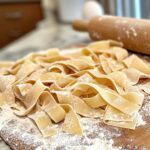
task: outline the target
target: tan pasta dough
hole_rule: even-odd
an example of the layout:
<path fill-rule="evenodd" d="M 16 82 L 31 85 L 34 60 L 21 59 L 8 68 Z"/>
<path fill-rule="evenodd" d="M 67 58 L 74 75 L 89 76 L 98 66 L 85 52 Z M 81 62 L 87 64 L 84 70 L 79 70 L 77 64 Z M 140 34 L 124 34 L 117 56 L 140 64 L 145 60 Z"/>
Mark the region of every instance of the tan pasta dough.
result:
<path fill-rule="evenodd" d="M 135 55 L 129 55 L 127 51 L 123 47 L 122 43 L 110 40 L 105 41 L 95 42 L 74 51 L 68 51 L 60 52 L 59 49 L 51 49 L 42 52 L 30 54 L 23 58 L 15 62 L 0 62 L 0 108 L 10 107 L 16 116 L 23 117 L 27 117 L 33 121 L 44 137 L 52 136 L 56 134 L 61 130 L 71 134 L 83 135 L 82 124 L 79 122 L 81 117 L 99 118 L 106 124 L 122 128 L 135 129 L 138 123 L 138 119 L 134 116 L 140 109 L 143 103 L 144 96 L 134 85 L 140 82 L 141 79 L 144 80 L 144 84 L 140 85 L 145 93 L 150 94 L 150 84 L 149 80 L 150 76 L 150 65 L 148 62 L 144 61 Z M 59 124 L 60 128 L 55 128 Z"/>

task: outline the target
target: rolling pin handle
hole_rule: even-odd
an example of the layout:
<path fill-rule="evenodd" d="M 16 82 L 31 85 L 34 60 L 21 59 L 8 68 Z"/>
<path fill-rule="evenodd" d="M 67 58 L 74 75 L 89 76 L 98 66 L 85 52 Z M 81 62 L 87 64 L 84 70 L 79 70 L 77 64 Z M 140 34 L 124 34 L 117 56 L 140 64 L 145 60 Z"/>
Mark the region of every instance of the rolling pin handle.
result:
<path fill-rule="evenodd" d="M 87 32 L 88 31 L 88 27 L 89 21 L 85 20 L 76 20 L 74 21 L 73 21 L 72 25 L 75 30 Z"/>

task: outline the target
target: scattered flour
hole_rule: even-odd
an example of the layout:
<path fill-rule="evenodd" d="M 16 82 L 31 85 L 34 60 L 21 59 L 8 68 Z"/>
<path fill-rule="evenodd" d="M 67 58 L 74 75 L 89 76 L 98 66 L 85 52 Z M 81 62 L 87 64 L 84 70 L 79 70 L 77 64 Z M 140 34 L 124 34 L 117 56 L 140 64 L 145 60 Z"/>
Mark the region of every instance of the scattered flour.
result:
<path fill-rule="evenodd" d="M 127 29 L 126 34 L 128 38 L 130 37 L 130 33 Z"/>
<path fill-rule="evenodd" d="M 137 125 L 137 127 L 143 125 L 147 124 L 146 123 L 143 119 L 142 115 L 138 112 L 137 111 L 134 115 L 135 120 L 136 118 L 137 123 L 136 127 Z"/>
<path fill-rule="evenodd" d="M 33 123 L 27 118 L 23 118 L 23 119 L 16 117 L 12 112 L 10 108 L 6 107 L 4 107 L 0 112 L 0 135 L 4 138 L 7 143 L 12 145 L 11 149 L 17 150 L 18 148 L 19 147 L 24 145 L 24 142 L 27 147 L 27 149 L 29 149 L 39 147 L 43 150 L 47 150 L 42 142 L 43 138 L 39 132 L 35 127 Z"/>
<path fill-rule="evenodd" d="M 116 128 L 115 127 L 115 132 L 112 132 L 98 125 L 100 120 L 95 119 L 83 118 L 80 120 L 84 130 L 84 135 L 82 136 L 73 135 L 73 136 L 69 134 L 61 132 L 54 136 L 46 139 L 47 147 L 48 147 L 53 150 L 57 149 L 55 148 L 66 150 L 118 150 L 122 149 L 120 147 L 118 148 L 113 146 L 114 141 L 113 140 L 112 141 L 113 137 L 117 137 L 121 135 L 120 131 Z"/>
<path fill-rule="evenodd" d="M 0 133 L 3 133 L 4 137 L 3 138 L 5 137 L 6 142 L 11 143 L 13 143 L 13 149 L 17 149 L 21 144 L 26 143 L 26 145 L 30 147 L 31 145 L 37 150 L 55 150 L 61 148 L 59 149 L 68 150 L 105 150 L 120 150 L 121 148 L 114 147 L 113 144 L 114 143 L 112 139 L 121 135 L 119 128 L 115 128 L 115 132 L 112 132 L 100 126 L 100 120 L 96 119 L 82 118 L 81 121 L 82 127 L 83 125 L 84 135 L 82 136 L 72 135 L 67 133 L 61 132 L 52 137 L 46 138 L 42 138 L 41 134 L 39 132 L 34 126 L 32 122 L 28 119 L 17 119 L 17 118 L 12 112 L 9 108 L 6 108 L 0 111 Z M 60 128 L 59 125 L 58 128 Z M 20 139 L 20 141 L 17 140 Z M 30 131 L 33 130 L 32 132 Z"/>
<path fill-rule="evenodd" d="M 146 116 L 150 116 L 150 95 L 148 96 L 147 96 L 146 100 L 147 102 L 143 105 L 142 109 L 142 113 Z"/>
<path fill-rule="evenodd" d="M 93 31 L 92 30 L 91 35 L 97 39 L 102 39 L 101 35 L 96 32 L 97 31 Z"/>
<path fill-rule="evenodd" d="M 135 37 L 137 36 L 137 34 L 136 30 L 132 27 L 130 27 L 130 29 Z"/>
<path fill-rule="evenodd" d="M 7 122 L 14 117 L 13 113 L 12 113 L 10 108 L 8 107 L 4 107 L 2 110 L 0 107 L 0 129 L 4 126 L 6 122 Z"/>

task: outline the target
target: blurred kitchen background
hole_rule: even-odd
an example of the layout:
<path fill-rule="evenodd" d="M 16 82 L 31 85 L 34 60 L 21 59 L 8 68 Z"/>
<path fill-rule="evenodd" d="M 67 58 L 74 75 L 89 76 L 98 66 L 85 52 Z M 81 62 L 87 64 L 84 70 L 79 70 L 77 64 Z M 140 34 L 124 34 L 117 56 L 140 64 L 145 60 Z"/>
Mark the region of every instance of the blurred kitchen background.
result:
<path fill-rule="evenodd" d="M 129 16 L 137 18 L 150 18 L 150 0 L 99 0 L 95 1 L 89 0 L 0 0 L 0 60 L 15 60 L 25 55 L 30 52 L 48 49 L 48 48 L 53 47 L 66 48 L 74 46 L 79 46 L 90 41 L 87 33 L 80 33 L 75 31 L 71 28 L 71 24 L 72 20 L 81 18 L 88 19 L 94 15 L 100 14 L 98 15 L 108 14 L 122 16 Z"/>

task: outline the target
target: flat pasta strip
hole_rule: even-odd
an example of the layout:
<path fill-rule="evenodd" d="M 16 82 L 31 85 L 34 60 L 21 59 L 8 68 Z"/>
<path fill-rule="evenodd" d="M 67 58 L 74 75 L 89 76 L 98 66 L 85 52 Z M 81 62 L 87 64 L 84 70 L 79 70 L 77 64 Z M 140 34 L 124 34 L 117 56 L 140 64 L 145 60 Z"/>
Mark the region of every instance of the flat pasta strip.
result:
<path fill-rule="evenodd" d="M 82 116 L 96 118 L 101 118 L 102 117 L 104 112 L 103 111 L 103 110 L 99 108 L 97 109 L 93 109 L 86 104 L 81 98 L 74 96 L 73 97 L 73 101 L 72 106 L 76 112 L 77 113 L 81 115 Z"/>
<path fill-rule="evenodd" d="M 61 108 L 59 104 L 57 104 L 55 100 L 51 94 L 47 92 L 43 92 L 43 93 L 40 98 L 41 100 L 42 101 L 43 101 L 42 109 L 47 113 L 52 120 L 56 123 L 60 122 L 60 121 L 64 120 L 66 114 L 64 110 Z"/>
<path fill-rule="evenodd" d="M 32 86 L 32 84 L 28 83 L 25 84 L 25 83 L 21 84 L 17 84 L 14 88 L 13 87 L 14 93 L 16 97 L 17 98 L 21 100 L 24 100 L 26 95 Z"/>
<path fill-rule="evenodd" d="M 106 41 L 94 42 L 88 45 L 88 48 L 90 48 L 95 52 L 99 52 L 99 50 L 106 50 L 110 48 L 115 46 L 116 48 L 116 46 L 121 47 L 124 45 L 120 42 L 118 42 L 111 40 L 104 40 Z"/>
<path fill-rule="evenodd" d="M 41 74 L 40 80 L 44 83 L 55 83 L 62 87 L 66 86 L 67 84 L 75 80 L 74 79 L 74 78 L 63 74 L 51 72 L 48 72 L 46 73 L 42 75 Z"/>
<path fill-rule="evenodd" d="M 114 47 L 112 48 L 111 49 L 112 53 L 116 59 L 116 60 L 120 62 L 126 58 L 128 57 L 128 53 L 127 50 L 121 47 Z"/>
<path fill-rule="evenodd" d="M 23 64 L 21 66 L 16 75 L 16 77 L 17 79 L 24 78 L 37 69 L 38 69 L 38 66 L 35 64 L 29 61 L 28 61 Z"/>
<path fill-rule="evenodd" d="M 129 122 L 133 121 L 134 117 L 133 119 L 133 116 L 128 115 L 124 113 L 123 113 L 120 111 L 109 105 L 108 105 L 106 109 L 106 111 L 104 117 L 104 121 L 108 121 L 123 122 Z"/>
<path fill-rule="evenodd" d="M 135 55 L 133 55 L 124 60 L 124 62 L 127 66 L 128 67 L 134 68 L 146 74 L 150 74 L 150 67 L 143 61 L 138 57 Z"/>
<path fill-rule="evenodd" d="M 69 133 L 73 134 L 82 135 L 83 133 L 79 120 L 78 116 L 77 115 L 73 110 L 73 109 L 70 105 L 66 104 L 61 104 L 61 106 L 66 112 L 67 113 L 63 124 L 62 127 L 63 130 Z"/>
<path fill-rule="evenodd" d="M 50 66 L 50 64 L 56 61 L 60 62 L 58 61 L 68 60 L 69 58 L 63 56 L 58 55 L 58 56 L 45 57 L 41 57 L 40 59 L 38 56 L 35 60 L 35 62 L 41 66 L 46 66 L 44 67 L 49 66 Z"/>
<path fill-rule="evenodd" d="M 100 118 L 102 117 L 104 112 L 103 111 L 103 110 L 99 108 L 100 109 L 93 109 L 89 106 L 80 98 L 71 94 L 70 92 L 58 91 L 54 92 L 57 94 L 58 99 L 61 104 L 67 104 L 71 105 L 74 110 L 76 113 L 81 115 L 82 116 L 89 117 Z"/>
<path fill-rule="evenodd" d="M 122 71 L 126 74 L 126 75 L 132 85 L 134 85 L 138 83 L 140 79 L 149 79 L 150 77 L 150 75 L 143 73 L 138 70 L 134 68 L 129 68 Z"/>
<path fill-rule="evenodd" d="M 99 63 L 99 58 L 98 57 L 91 49 L 87 48 L 83 48 L 82 50 L 82 54 L 86 56 L 91 56 L 95 63 Z"/>
<path fill-rule="evenodd" d="M 17 62 L 13 64 L 9 70 L 9 73 L 13 75 L 16 75 L 21 66 L 24 62 L 24 60 L 20 59 L 22 60 L 15 61 Z"/>
<path fill-rule="evenodd" d="M 112 58 L 107 58 L 107 61 L 108 65 L 112 72 L 118 71 L 123 69 L 124 67 L 123 63 L 121 62 L 119 62 L 115 60 Z"/>
<path fill-rule="evenodd" d="M 137 122 L 136 121 L 132 121 L 128 122 L 130 121 L 124 122 L 126 121 L 119 121 L 121 122 L 117 121 L 113 121 L 109 120 L 110 121 L 105 121 L 106 124 L 109 125 L 117 127 L 125 128 L 129 129 L 133 129 L 134 130 L 136 126 Z"/>
<path fill-rule="evenodd" d="M 7 87 L 11 85 L 15 82 L 16 78 L 14 75 L 0 75 L 0 90 L 1 92 L 5 91 Z"/>
<path fill-rule="evenodd" d="M 83 98 L 84 102 L 89 105 L 89 106 L 93 108 L 97 108 L 107 105 L 107 104 L 102 97 L 98 94 L 94 96 L 89 98 Z"/>
<path fill-rule="evenodd" d="M 73 69 L 77 70 L 78 71 L 86 69 L 90 69 L 94 67 L 95 63 L 94 62 L 91 58 L 92 57 L 87 57 L 89 56 L 85 57 L 75 59 L 69 60 L 68 60 L 64 62 L 62 61 L 63 62 L 58 62 L 55 64 L 61 64 L 71 67 Z"/>
<path fill-rule="evenodd" d="M 107 74 L 111 73 L 112 71 L 108 64 L 107 58 L 103 55 L 100 55 L 100 62 L 102 66 L 103 71 Z"/>
<path fill-rule="evenodd" d="M 129 87 L 131 86 L 131 84 L 128 79 L 125 73 L 124 73 L 120 71 L 115 71 L 117 72 L 113 72 L 108 75 L 111 79 L 111 81 L 112 79 L 114 83 L 120 87 L 125 90 Z"/>
<path fill-rule="evenodd" d="M 133 103 L 134 102 L 131 102 L 117 94 L 118 93 L 113 92 L 110 90 L 104 88 L 92 83 L 77 83 L 79 84 L 75 84 L 72 88 L 73 90 L 77 90 L 76 89 L 78 86 L 83 87 L 87 86 L 88 87 L 94 88 L 102 97 L 106 102 L 117 109 L 126 114 L 131 115 L 136 112 L 140 109 L 140 105 L 139 107 L 138 105 Z"/>
<path fill-rule="evenodd" d="M 85 73 L 72 82 L 70 82 L 67 86 L 67 87 L 72 85 L 78 82 L 91 82 L 95 83 L 96 82 L 93 78 L 92 76 L 87 73 Z"/>
<path fill-rule="evenodd" d="M 85 74 L 78 78 L 79 80 L 77 81 L 84 82 L 94 82 L 92 83 L 96 82 L 103 85 L 106 85 L 111 88 L 116 90 L 118 93 L 122 93 L 124 89 L 125 90 L 129 85 L 130 87 L 130 85 L 125 75 L 126 74 L 120 73 L 119 72 L 115 74 L 111 73 L 108 75 L 104 75 L 98 72 L 98 70 L 90 69 L 92 70 L 87 70 L 85 73 Z M 93 77 L 88 76 L 87 73 L 88 73 Z M 119 81 L 117 80 L 118 78 L 118 75 L 120 80 Z M 123 79 L 123 83 L 122 81 Z"/>
<path fill-rule="evenodd" d="M 45 94 L 44 92 L 42 96 L 41 94 L 41 99 L 43 99 L 43 104 L 42 107 L 44 110 L 50 117 L 50 118 L 56 122 L 61 122 L 59 121 L 64 120 L 64 122 L 62 126 L 62 128 L 63 130 L 73 134 L 77 134 L 81 135 L 82 133 L 82 131 L 81 126 L 79 122 L 78 117 L 75 113 L 72 108 L 69 104 L 64 104 L 58 105 L 55 101 L 53 97 L 47 92 L 45 92 Z M 45 102 L 47 103 L 44 104 L 44 102 Z"/>
<path fill-rule="evenodd" d="M 57 65 L 50 66 L 48 69 L 49 72 L 55 72 L 59 73 L 68 74 L 70 72 L 69 68 L 66 68 L 65 66 L 57 64 Z"/>
<path fill-rule="evenodd" d="M 0 68 L 4 68 L 2 67 L 8 68 L 12 67 L 14 64 L 14 62 L 12 61 L 0 61 Z"/>
<path fill-rule="evenodd" d="M 36 124 L 38 128 L 45 138 L 46 137 L 47 137 L 55 135 L 57 131 L 51 126 L 53 126 L 52 122 L 46 113 L 39 108 L 40 107 L 35 107 L 34 111 L 33 109 L 28 115 L 29 118 L 33 120 Z"/>
<path fill-rule="evenodd" d="M 14 62 L 11 62 L 7 61 L 9 62 L 5 61 L 0 61 L 0 75 L 6 75 L 10 72 L 9 71 L 14 64 Z"/>
<path fill-rule="evenodd" d="M 19 112 L 21 111 L 15 111 L 15 114 L 19 116 L 24 116 L 28 114 L 36 104 L 38 100 L 38 99 L 43 92 L 46 88 L 47 87 L 43 85 L 39 79 L 31 88 L 29 92 L 27 94 L 24 101 L 22 101 L 27 109 L 24 111 Z"/>
<path fill-rule="evenodd" d="M 39 69 L 37 70 L 32 73 L 27 77 L 20 82 L 25 83 L 23 82 L 27 83 L 35 83 L 43 74 L 47 72 L 46 69 Z"/>
<path fill-rule="evenodd" d="M 142 106 L 144 99 L 144 95 L 143 94 L 138 92 L 139 93 L 135 92 L 126 92 L 128 93 L 123 93 L 121 96 L 129 101 L 134 103 L 140 106 Z"/>
<path fill-rule="evenodd" d="M 2 91 L 1 100 L 3 104 L 7 104 L 11 106 L 15 103 L 15 96 L 13 91 L 12 86 L 8 86 L 5 90 L 3 93 Z"/>
<path fill-rule="evenodd" d="M 3 107 L 4 103 L 4 100 L 2 98 L 2 93 L 0 93 L 0 109 L 2 105 Z"/>

